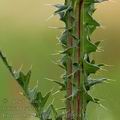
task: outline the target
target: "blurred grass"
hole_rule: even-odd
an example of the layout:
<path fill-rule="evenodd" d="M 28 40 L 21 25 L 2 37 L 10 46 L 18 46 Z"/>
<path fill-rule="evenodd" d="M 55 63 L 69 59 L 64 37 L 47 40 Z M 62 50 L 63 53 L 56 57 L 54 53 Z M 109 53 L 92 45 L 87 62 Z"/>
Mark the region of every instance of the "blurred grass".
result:
<path fill-rule="evenodd" d="M 45 4 L 62 2 L 61 0 L 57 1 L 58 0 L 49 0 L 51 1 L 45 0 L 23 0 L 19 1 L 13 0 L 3 0 L 5 1 L 0 0 L 0 47 L 2 51 L 6 54 L 9 59 L 10 63 L 18 70 L 23 64 L 23 71 L 27 71 L 32 64 L 32 72 L 33 70 L 31 85 L 35 84 L 38 79 L 39 81 L 40 90 L 44 93 L 53 88 L 56 90 L 58 86 L 56 86 L 50 82 L 49 82 L 44 78 L 51 78 L 59 80 L 61 75 L 62 71 L 59 67 L 53 64 L 53 61 L 57 60 L 58 56 L 53 56 L 50 54 L 56 53 L 61 48 L 57 44 L 56 36 L 59 35 L 60 31 L 53 29 L 49 29 L 48 26 L 59 26 L 63 25 L 56 17 L 51 19 L 48 21 L 45 20 L 52 14 L 52 12 L 54 9 L 49 6 L 46 6 Z M 104 26 L 103 29 L 98 29 L 92 36 L 94 40 L 105 40 L 101 45 L 105 51 L 104 52 L 93 55 L 97 62 L 103 62 L 107 64 L 114 65 L 107 68 L 109 70 L 98 73 L 98 76 L 106 76 L 111 79 L 116 80 L 116 82 L 112 82 L 108 84 L 100 85 L 92 89 L 91 94 L 102 99 L 101 102 L 107 108 L 102 108 L 96 105 L 90 104 L 88 110 L 89 120 L 119 120 L 119 116 L 120 109 L 119 111 L 120 98 L 119 93 L 120 89 L 119 85 L 120 83 L 119 79 L 120 67 L 120 53 L 119 55 L 120 47 L 120 38 L 119 34 L 120 30 L 120 13 L 118 12 L 120 9 L 120 4 L 118 0 L 115 2 L 107 2 L 100 4 L 102 5 L 97 5 L 97 10 L 94 16 Z M 21 96 L 19 93 L 21 90 L 13 79 L 8 72 L 2 62 L 0 62 L 0 105 L 5 105 L 4 100 L 8 99 L 8 109 L 11 101 L 21 100 Z M 56 95 L 55 102 L 56 106 L 62 106 L 63 104 L 60 99 L 62 95 Z M 1 115 L 11 112 L 8 110 L 0 111 L 0 119 L 5 120 L 10 120 L 10 116 L 6 118 Z M 24 110 L 19 110 L 20 105 L 16 103 L 12 105 L 19 109 L 15 113 L 20 111 L 21 115 L 24 113 Z M 26 105 L 30 108 L 27 100 L 23 97 L 22 97 L 25 101 L 22 106 Z M 28 119 L 28 118 L 18 116 L 17 120 L 24 120 Z M 11 119 L 16 120 L 15 115 L 13 115 Z"/>

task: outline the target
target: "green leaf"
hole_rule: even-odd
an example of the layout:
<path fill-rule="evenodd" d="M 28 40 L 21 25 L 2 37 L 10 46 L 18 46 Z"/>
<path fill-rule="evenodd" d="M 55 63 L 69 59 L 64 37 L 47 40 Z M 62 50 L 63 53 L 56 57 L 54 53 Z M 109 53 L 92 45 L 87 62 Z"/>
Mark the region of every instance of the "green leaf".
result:
<path fill-rule="evenodd" d="M 85 4 L 86 3 L 87 4 L 100 3 L 105 1 L 109 1 L 107 0 L 86 0 Z"/>
<path fill-rule="evenodd" d="M 72 56 L 73 51 L 73 47 L 70 47 L 66 49 L 62 52 L 60 53 L 63 54 L 67 54 L 68 56 Z"/>
<path fill-rule="evenodd" d="M 49 97 L 50 97 L 51 93 L 51 91 L 49 92 L 44 96 L 43 95 L 42 102 L 43 108 L 45 106 L 46 102 L 47 102 Z"/>
<path fill-rule="evenodd" d="M 54 80 L 48 79 L 51 81 L 59 85 L 60 87 L 61 92 L 62 91 L 66 90 L 66 85 L 65 84 L 60 82 L 56 80 Z"/>
<path fill-rule="evenodd" d="M 62 43 L 62 46 L 65 47 L 66 47 L 67 43 L 68 31 L 69 30 L 65 30 L 62 34 L 60 38 L 59 39 L 60 43 Z"/>
<path fill-rule="evenodd" d="M 51 92 L 49 92 L 44 96 L 42 96 L 41 92 L 38 92 L 37 94 L 36 101 L 40 102 L 39 103 L 39 107 L 41 108 L 45 107 L 45 104 L 47 103 L 49 96 L 50 98 Z"/>
<path fill-rule="evenodd" d="M 98 47 L 101 42 L 102 41 L 99 41 L 95 42 L 95 45 Z"/>
<path fill-rule="evenodd" d="M 108 79 L 105 78 L 102 78 L 98 79 L 92 79 L 94 80 L 91 79 L 87 80 L 85 84 L 86 90 L 90 90 L 91 87 L 97 84 L 98 84 L 102 83 Z"/>
<path fill-rule="evenodd" d="M 64 54 L 61 60 L 61 63 L 64 67 L 64 69 L 67 69 L 67 62 L 69 58 L 69 56 L 65 54 L 65 56 Z M 62 67 L 61 65 L 60 67 Z"/>
<path fill-rule="evenodd" d="M 71 13 L 70 12 L 72 9 L 71 4 L 69 5 L 56 5 L 55 7 L 59 8 L 55 11 L 55 13 L 53 14 L 57 15 L 55 14 L 59 14 L 60 18 L 60 20 L 64 21 L 65 23 L 67 18 L 67 13 Z"/>
<path fill-rule="evenodd" d="M 16 79 L 20 85 L 24 90 L 26 92 L 28 88 L 31 75 L 31 69 L 26 75 L 22 72 L 20 71 L 18 74 L 18 78 L 16 78 Z"/>
<path fill-rule="evenodd" d="M 92 64 L 88 62 L 87 62 L 85 59 L 83 63 L 84 67 L 84 68 L 87 74 L 88 75 L 92 73 L 95 74 L 100 68 L 98 65 L 94 64 Z"/>
<path fill-rule="evenodd" d="M 32 89 L 28 89 L 28 93 L 27 94 L 28 98 L 30 101 L 30 102 L 34 104 L 38 94 L 38 86 L 37 85 Z"/>
<path fill-rule="evenodd" d="M 59 5 L 61 4 L 58 5 L 58 4 L 54 6 L 58 8 L 59 9 L 54 12 L 57 14 L 63 12 L 67 12 L 68 8 L 68 6 L 66 5 L 61 5 L 63 4 Z"/>
<path fill-rule="evenodd" d="M 58 114 L 54 106 L 53 105 L 52 103 L 51 106 L 53 113 L 55 120 L 57 118 Z"/>
<path fill-rule="evenodd" d="M 100 100 L 96 98 L 94 98 L 86 92 L 85 97 L 86 95 L 86 101 L 87 103 L 91 102 L 99 104 L 99 102 Z"/>
<path fill-rule="evenodd" d="M 39 112 L 40 114 L 43 110 L 43 108 L 44 108 L 46 103 L 47 103 L 49 96 L 50 98 L 51 92 L 49 92 L 44 96 L 42 96 L 41 92 L 38 91 L 38 87 L 37 86 L 32 89 L 28 91 L 28 97 L 31 103 Z"/>
<path fill-rule="evenodd" d="M 85 53 L 89 53 L 88 54 L 92 52 L 95 52 L 97 50 L 97 46 L 94 44 L 90 42 L 92 41 L 86 40 L 85 39 L 84 47 Z"/>
<path fill-rule="evenodd" d="M 39 115 L 43 112 L 46 102 L 47 102 L 49 97 L 51 94 L 51 92 L 49 92 L 44 96 L 42 96 L 41 92 L 38 91 L 38 85 L 37 85 L 32 89 L 28 88 L 28 87 L 30 80 L 31 74 L 31 70 L 29 70 L 27 74 L 25 74 L 21 71 L 17 72 L 14 72 L 12 66 L 10 66 L 6 58 L 6 57 L 3 56 L 2 52 L 0 52 L 0 56 L 3 61 L 8 69 L 12 75 L 22 88 L 24 90 L 24 94 L 29 100 L 32 106 L 35 108 L 36 112 L 36 116 L 39 117 L 41 116 Z M 51 120 L 46 118 L 50 117 L 49 116 L 50 112 L 50 107 L 48 107 L 47 111 L 46 109 L 44 116 L 45 114 L 44 118 L 46 119 L 40 119 L 43 120 Z"/>
<path fill-rule="evenodd" d="M 95 64 L 95 60 L 93 60 L 89 63 L 94 64 Z"/>
<path fill-rule="evenodd" d="M 92 12 L 94 11 L 94 6 L 91 10 L 91 7 L 88 6 L 90 5 L 86 6 L 85 5 L 84 19 L 85 20 L 84 23 L 84 29 L 86 34 L 86 31 L 88 35 L 91 35 L 97 27 L 101 26 L 100 25 L 92 16 Z"/>
<path fill-rule="evenodd" d="M 6 57 L 5 57 L 1 51 L 0 52 L 0 56 L 6 66 L 7 67 L 11 74 L 23 89 L 26 93 L 28 88 L 31 75 L 31 71 L 30 69 L 26 75 L 22 72 L 23 71 L 17 72 L 14 70 L 13 69 L 11 65 L 9 65 L 9 64 Z"/>
<path fill-rule="evenodd" d="M 50 116 L 52 111 L 52 106 L 50 104 L 48 107 L 41 115 L 42 120 L 50 120 Z M 52 120 L 52 119 L 51 118 L 51 120 Z"/>
<path fill-rule="evenodd" d="M 15 77 L 14 71 L 15 72 L 12 67 L 8 62 L 6 57 L 5 57 L 1 51 L 0 52 L 0 57 L 10 72 L 13 77 Z"/>

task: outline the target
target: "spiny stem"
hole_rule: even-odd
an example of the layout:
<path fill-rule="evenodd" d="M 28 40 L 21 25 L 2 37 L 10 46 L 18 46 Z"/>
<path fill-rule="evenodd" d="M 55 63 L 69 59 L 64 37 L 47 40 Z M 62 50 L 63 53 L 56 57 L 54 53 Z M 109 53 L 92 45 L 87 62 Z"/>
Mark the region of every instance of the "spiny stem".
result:
<path fill-rule="evenodd" d="M 83 1 L 84 0 L 80 0 L 76 2 L 75 8 L 74 12 L 76 21 L 75 26 L 75 32 L 76 36 L 80 41 L 81 24 L 80 26 L 81 20 L 81 8 Z M 80 85 L 80 70 L 78 70 L 75 75 L 74 77 L 75 77 L 78 90 L 77 99 L 76 97 L 76 102 L 74 103 L 77 103 L 73 105 L 76 110 L 74 110 L 74 115 L 75 113 L 76 112 L 77 112 L 75 118 L 78 120 L 80 120 L 80 113 L 81 105 L 81 101 L 80 88 L 81 90 Z M 76 50 L 74 54 L 77 54 L 73 57 L 76 57 L 74 58 L 78 64 L 80 64 L 80 53 L 81 55 L 80 46 L 80 42 L 79 42 L 76 48 Z"/>
<path fill-rule="evenodd" d="M 66 102 L 67 106 L 66 104 L 67 110 L 67 117 L 66 115 L 67 120 L 72 120 L 72 110 L 71 97 L 70 97 L 72 94 L 72 77 L 71 76 L 67 78 L 67 102 L 66 100 L 67 104 Z M 67 76 L 71 75 L 72 73 L 72 61 L 71 57 L 68 57 L 67 64 Z M 68 31 L 67 45 L 68 48 L 72 47 L 73 43 L 73 39 L 70 33 Z M 70 14 L 67 15 L 68 19 L 66 25 L 66 29 L 70 29 L 70 28 L 72 25 L 72 21 L 70 16 L 68 15 Z M 71 1 L 67 0 L 66 4 L 71 3 L 69 2 Z"/>
<path fill-rule="evenodd" d="M 81 80 L 80 79 L 80 74 L 81 70 L 79 70 L 78 73 L 77 82 L 78 80 L 78 90 L 79 90 L 77 98 L 77 120 L 80 120 L 81 118 L 80 119 L 81 115 L 80 114 L 82 106 L 81 108 L 82 105 L 81 102 L 82 101 L 81 98 L 82 100 L 80 93 L 81 95 L 80 90 L 81 92 L 80 83 Z M 77 30 L 78 34 L 78 38 L 80 39 L 81 25 L 80 27 L 81 19 L 81 10 L 83 2 L 83 0 L 80 0 L 78 3 L 77 7 L 78 11 L 76 11 L 78 14 L 78 25 L 76 26 L 78 26 Z M 80 64 L 80 44 L 78 44 L 77 54 L 79 55 L 77 55 L 78 59 L 78 64 Z"/>
<path fill-rule="evenodd" d="M 93 77 L 90 81 L 91 74 L 95 74 L 100 68 L 104 64 L 96 64 L 90 54 L 96 51 L 100 42 L 100 41 L 93 43 L 91 39 L 91 35 L 95 30 L 96 28 L 100 26 L 100 25 L 92 16 L 96 9 L 95 8 L 95 4 L 103 2 L 105 0 L 65 0 L 65 5 L 59 5 L 55 6 L 59 9 L 54 13 L 56 13 L 60 15 L 60 20 L 64 22 L 66 26 L 66 30 L 62 35 L 60 39 L 61 44 L 64 50 L 63 53 L 65 57 L 62 57 L 61 61 L 63 66 L 61 67 L 64 68 L 66 72 L 64 82 L 66 87 L 65 89 L 67 94 L 66 107 L 66 113 L 67 111 L 66 118 L 68 120 L 73 120 L 71 119 L 80 120 L 86 120 L 86 112 L 87 104 L 90 102 L 98 103 L 99 105 L 98 99 L 92 97 L 89 93 L 90 88 L 91 88 L 94 83 L 94 79 Z M 97 79 L 96 82 L 99 83 L 99 79 Z"/>
<path fill-rule="evenodd" d="M 72 110 L 71 103 L 71 98 L 69 98 L 72 94 L 72 84 L 71 80 L 72 81 L 70 76 L 67 80 L 67 120 L 71 120 L 72 115 L 71 117 Z M 67 62 L 67 75 L 68 77 L 71 73 L 72 75 L 72 61 L 70 57 Z M 71 47 L 72 45 L 72 39 L 70 35 L 68 38 L 68 44 L 67 42 L 68 47 Z"/>
<path fill-rule="evenodd" d="M 77 35 L 80 40 L 80 17 L 81 7 L 81 3 L 80 0 L 77 6 L 77 11 L 76 12 L 78 15 L 78 22 L 76 28 L 77 26 L 76 30 L 77 28 L 77 32 L 78 34 Z M 77 100 L 77 119 L 79 120 L 80 112 L 80 103 L 81 99 L 80 101 L 80 95 L 78 91 Z M 80 62 L 80 44 L 78 44 L 77 53 L 77 61 L 79 65 Z M 77 75 L 78 89 L 80 88 L 80 70 L 78 70 Z"/>

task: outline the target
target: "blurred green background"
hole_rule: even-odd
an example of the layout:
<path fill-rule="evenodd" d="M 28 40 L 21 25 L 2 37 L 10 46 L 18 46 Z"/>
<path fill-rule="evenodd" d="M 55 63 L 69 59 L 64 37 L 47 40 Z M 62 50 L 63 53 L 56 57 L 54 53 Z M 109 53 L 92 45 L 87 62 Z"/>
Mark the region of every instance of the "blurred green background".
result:
<path fill-rule="evenodd" d="M 56 37 L 60 34 L 60 30 L 53 29 L 49 29 L 49 27 L 63 26 L 63 23 L 59 22 L 58 17 L 51 18 L 48 22 L 48 18 L 53 12 L 54 9 L 46 4 L 51 4 L 62 3 L 64 0 L 0 0 L 0 48 L 5 54 L 8 58 L 10 63 L 18 70 L 22 65 L 22 69 L 25 73 L 32 65 L 32 77 L 31 86 L 35 85 L 38 79 L 39 83 L 39 88 L 43 93 L 43 94 L 52 89 L 52 87 L 54 92 L 58 87 L 53 84 L 44 78 L 50 78 L 60 80 L 60 76 L 63 71 L 56 65 L 53 63 L 60 57 L 51 55 L 61 49 L 57 43 Z M 98 73 L 98 76 L 106 76 L 112 80 L 109 84 L 106 83 L 93 88 L 91 94 L 101 99 L 102 107 L 93 104 L 89 104 L 88 109 L 88 114 L 89 120 L 120 120 L 120 93 L 120 57 L 120 10 L 120 4 L 119 0 L 113 0 L 106 2 L 96 6 L 97 10 L 93 16 L 102 24 L 102 27 L 96 30 L 96 31 L 92 36 L 94 40 L 103 40 L 101 46 L 104 50 L 104 52 L 101 52 L 94 55 L 96 61 L 101 63 L 105 63 L 112 66 L 107 67 L 107 71 L 101 71 L 101 73 Z M 33 120 L 32 115 L 32 109 L 25 98 L 20 95 L 21 88 L 17 85 L 15 81 L 11 76 L 1 61 L 0 62 L 0 120 Z M 62 102 L 63 94 L 56 94 L 54 102 L 56 107 L 60 107 L 63 106 L 63 100 Z"/>

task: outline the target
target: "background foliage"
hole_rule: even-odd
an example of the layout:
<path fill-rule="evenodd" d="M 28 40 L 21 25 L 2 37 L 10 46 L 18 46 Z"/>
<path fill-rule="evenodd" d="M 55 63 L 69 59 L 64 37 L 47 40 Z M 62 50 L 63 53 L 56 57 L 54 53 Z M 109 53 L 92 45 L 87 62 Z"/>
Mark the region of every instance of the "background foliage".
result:
<path fill-rule="evenodd" d="M 23 0 L 19 1 L 13 0 L 1 0 L 0 3 L 0 47 L 5 53 L 8 57 L 10 62 L 17 68 L 20 68 L 22 64 L 23 66 L 22 70 L 27 71 L 30 67 L 32 63 L 32 72 L 33 70 L 31 86 L 34 84 L 33 80 L 39 80 L 40 90 L 45 93 L 52 88 L 56 89 L 59 86 L 55 86 L 50 82 L 49 82 L 44 78 L 51 78 L 59 80 L 58 76 L 62 73 L 61 69 L 56 65 L 52 63 L 56 60 L 55 56 L 50 55 L 57 52 L 60 48 L 57 44 L 57 40 L 55 39 L 56 35 L 60 33 L 60 30 L 53 29 L 49 29 L 48 26 L 52 26 L 54 27 L 63 25 L 59 22 L 57 18 L 53 18 L 48 21 L 45 20 L 53 13 L 54 8 L 46 5 L 47 4 L 54 4 L 63 1 L 53 0 Z M 119 115 L 120 109 L 119 111 L 120 98 L 119 93 L 120 87 L 119 89 L 120 80 L 119 82 L 120 62 L 119 63 L 120 55 L 119 53 L 120 47 L 119 48 L 120 43 L 119 38 L 120 25 L 119 20 L 120 22 L 120 13 L 118 12 L 120 9 L 120 4 L 118 0 L 105 3 L 107 2 L 101 4 L 97 6 L 98 9 L 94 15 L 97 20 L 103 25 L 103 29 L 99 29 L 94 33 L 93 38 L 98 38 L 98 40 L 104 40 L 102 47 L 105 51 L 94 55 L 95 59 L 101 63 L 103 62 L 114 66 L 106 68 L 109 70 L 98 74 L 99 75 L 107 76 L 112 79 L 117 81 L 107 84 L 103 84 L 93 88 L 92 90 L 92 94 L 97 97 L 97 96 L 102 99 L 102 104 L 107 108 L 102 108 L 95 105 L 93 109 L 89 104 L 89 116 L 88 114 L 90 120 L 119 120 Z M 19 91 L 21 90 L 9 73 L 6 69 L 2 62 L 0 62 L 0 106 L 0 119 L 5 120 L 10 120 L 10 116 L 12 120 L 20 119 L 27 120 L 31 115 L 32 111 L 26 99 L 20 95 Z M 62 95 L 56 95 L 56 99 L 54 101 L 57 107 L 63 105 L 60 99 Z M 23 113 L 26 115 L 22 119 Z"/>

